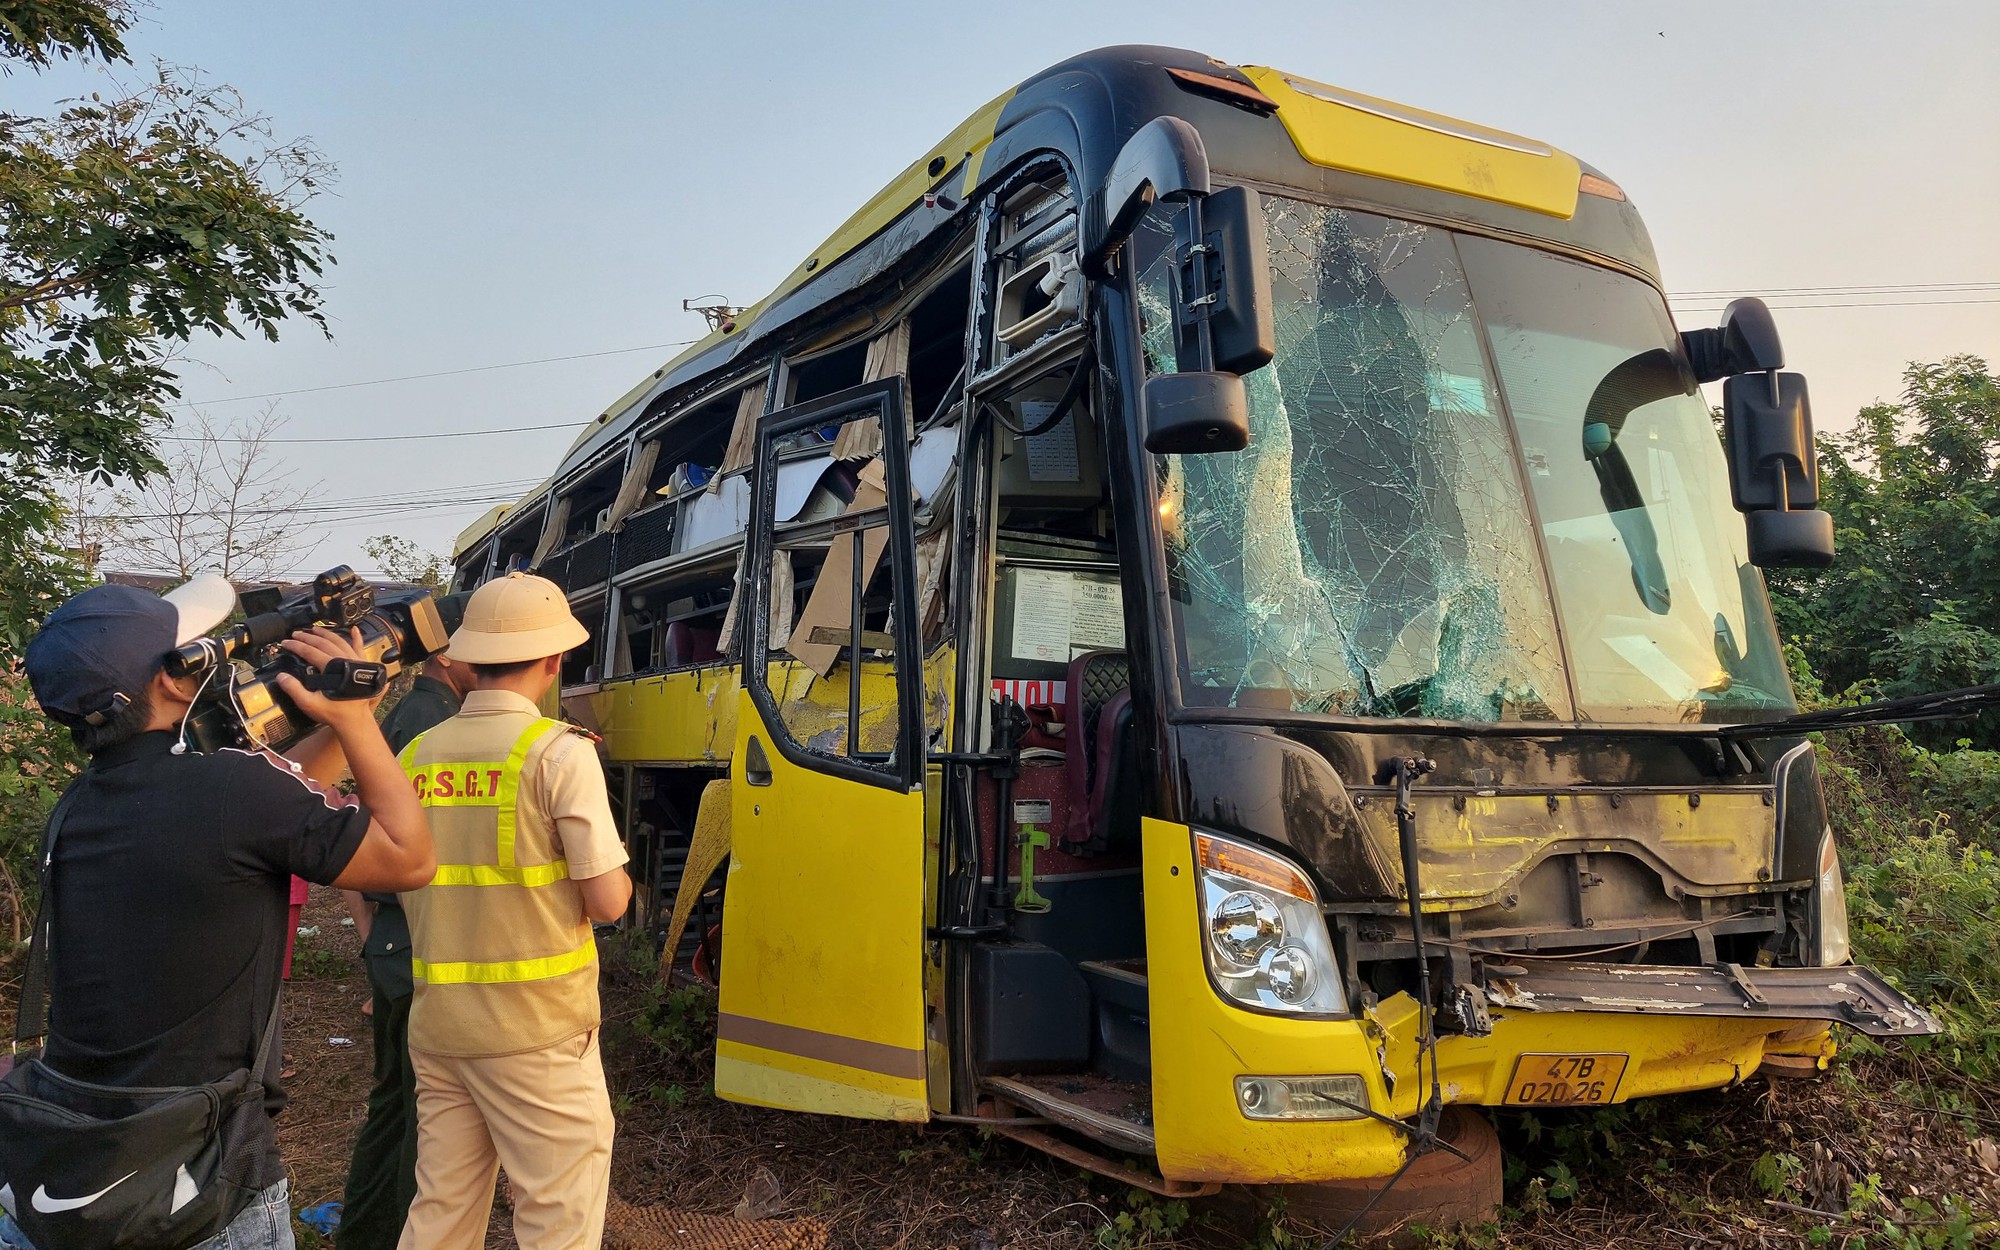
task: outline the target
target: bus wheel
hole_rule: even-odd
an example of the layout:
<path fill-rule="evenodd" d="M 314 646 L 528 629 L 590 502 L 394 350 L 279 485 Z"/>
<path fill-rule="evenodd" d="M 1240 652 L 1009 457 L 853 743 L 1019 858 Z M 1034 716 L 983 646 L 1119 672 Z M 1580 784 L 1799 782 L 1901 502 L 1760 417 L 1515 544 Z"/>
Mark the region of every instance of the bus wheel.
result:
<path fill-rule="evenodd" d="M 1358 1234 L 1381 1234 L 1419 1225 L 1438 1230 L 1496 1220 L 1502 1199 L 1502 1152 L 1496 1129 L 1476 1109 L 1452 1105 L 1443 1111 L 1438 1136 L 1467 1156 L 1463 1159 L 1442 1149 L 1421 1156 L 1357 1226 Z M 1263 1187 L 1264 1196 L 1284 1198 L 1286 1213 L 1331 1231 L 1347 1223 L 1381 1190 L 1384 1177 Z"/>

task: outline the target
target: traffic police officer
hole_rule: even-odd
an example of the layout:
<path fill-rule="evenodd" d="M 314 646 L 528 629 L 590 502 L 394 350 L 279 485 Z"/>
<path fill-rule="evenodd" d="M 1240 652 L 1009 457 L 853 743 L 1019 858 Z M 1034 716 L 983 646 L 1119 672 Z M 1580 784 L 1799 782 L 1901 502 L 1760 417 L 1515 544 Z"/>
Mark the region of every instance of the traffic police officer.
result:
<path fill-rule="evenodd" d="M 418 1090 L 417 1193 L 399 1243 L 403 1250 L 475 1250 L 484 1243 L 497 1168 L 504 1165 L 512 1182 L 515 1235 L 522 1250 L 596 1249 L 601 1241 L 614 1125 L 598 1047 L 598 966 L 591 924 L 622 917 L 632 892 L 601 769 L 589 735 L 541 715 L 537 705 L 558 678 L 563 653 L 590 640 L 559 587 L 542 578 L 516 573 L 487 583 L 473 594 L 448 650 L 454 662 L 470 666 L 474 681 L 458 715 L 417 738 L 400 756 L 433 825 L 439 865 L 430 886 L 402 895 L 414 945 L 409 1047 Z"/>

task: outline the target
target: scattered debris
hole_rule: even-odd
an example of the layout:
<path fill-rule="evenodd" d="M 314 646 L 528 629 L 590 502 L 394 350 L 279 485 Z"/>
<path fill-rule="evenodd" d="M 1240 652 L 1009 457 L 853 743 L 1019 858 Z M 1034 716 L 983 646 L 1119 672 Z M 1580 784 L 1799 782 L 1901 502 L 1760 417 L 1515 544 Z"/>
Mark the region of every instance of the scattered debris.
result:
<path fill-rule="evenodd" d="M 742 1198 L 731 1213 L 738 1220 L 765 1220 L 781 1215 L 789 1208 L 783 1197 L 781 1185 L 773 1173 L 767 1168 L 759 1166 L 748 1182 Z"/>

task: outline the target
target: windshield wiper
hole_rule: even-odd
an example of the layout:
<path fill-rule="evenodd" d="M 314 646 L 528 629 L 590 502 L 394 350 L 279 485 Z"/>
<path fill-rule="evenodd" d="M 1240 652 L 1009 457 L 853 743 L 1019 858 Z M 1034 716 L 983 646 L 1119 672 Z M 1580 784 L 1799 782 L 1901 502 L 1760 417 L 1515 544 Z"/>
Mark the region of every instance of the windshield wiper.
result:
<path fill-rule="evenodd" d="M 1853 706 L 1799 714 L 1773 721 L 1722 726 L 1714 731 L 1722 738 L 1768 738 L 1837 729 L 1971 717 L 2000 707 L 2000 683 L 1873 701 Z"/>

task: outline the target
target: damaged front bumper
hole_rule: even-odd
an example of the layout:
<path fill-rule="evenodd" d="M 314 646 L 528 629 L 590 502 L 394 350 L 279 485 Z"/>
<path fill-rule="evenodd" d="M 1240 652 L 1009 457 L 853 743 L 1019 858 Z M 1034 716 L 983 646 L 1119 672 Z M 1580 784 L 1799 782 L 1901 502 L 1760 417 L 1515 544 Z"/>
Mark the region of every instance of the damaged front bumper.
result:
<path fill-rule="evenodd" d="M 1617 1013 L 1787 1021 L 1824 1021 L 1842 1024 L 1872 1036 L 1920 1036 L 1941 1032 L 1939 1021 L 1868 969 L 1857 966 L 1818 968 L 1767 968 L 1725 964 L 1685 967 L 1550 961 L 1547 965 L 1530 968 L 1486 966 L 1485 991 L 1490 1006 L 1508 1011 Z"/>

